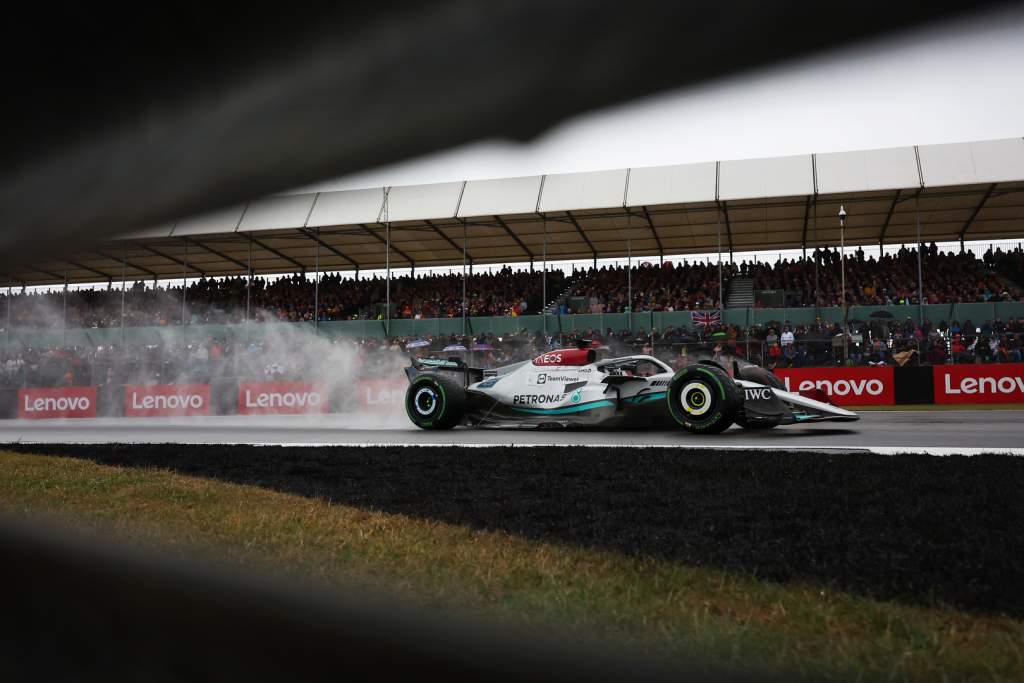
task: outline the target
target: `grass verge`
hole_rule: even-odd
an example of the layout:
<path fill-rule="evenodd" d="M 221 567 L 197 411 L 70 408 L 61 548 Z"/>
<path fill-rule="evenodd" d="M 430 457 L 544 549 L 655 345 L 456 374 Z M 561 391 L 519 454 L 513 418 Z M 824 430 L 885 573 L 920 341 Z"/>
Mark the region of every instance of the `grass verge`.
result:
<path fill-rule="evenodd" d="M 1024 675 L 1024 625 L 1020 620 L 884 602 L 802 583 L 779 585 L 725 572 L 666 561 L 526 539 L 511 535 L 326 502 L 311 498 L 154 469 L 110 467 L 83 460 L 0 452 L 0 504 L 6 511 L 59 513 L 79 526 L 110 531 L 129 542 L 158 545 L 176 552 L 213 551 L 221 561 L 315 578 L 339 585 L 359 580 L 421 604 L 453 612 L 486 615 L 519 623 L 552 623 L 570 632 L 616 639 L 668 656 L 698 657 L 721 664 L 791 669 L 826 678 L 892 678 L 904 680 L 1020 680 Z"/>

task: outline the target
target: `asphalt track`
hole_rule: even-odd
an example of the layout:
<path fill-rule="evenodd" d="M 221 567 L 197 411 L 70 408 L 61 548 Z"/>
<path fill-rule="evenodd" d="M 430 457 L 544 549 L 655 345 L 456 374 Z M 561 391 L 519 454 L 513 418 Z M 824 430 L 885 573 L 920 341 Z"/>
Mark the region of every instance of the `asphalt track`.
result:
<path fill-rule="evenodd" d="M 560 430 L 481 430 L 459 429 L 443 432 L 424 432 L 404 423 L 404 416 L 325 415 L 321 416 L 219 416 L 179 418 L 112 418 L 32 421 L 14 420 L 0 422 L 0 443 L 134 443 L 332 445 L 491 446 L 575 445 L 580 446 L 663 446 L 789 450 L 868 450 L 881 453 L 916 452 L 939 454 L 955 453 L 1006 452 L 1024 455 L 1024 410 L 990 411 L 904 411 L 864 412 L 859 422 L 792 426 L 753 432 L 734 427 L 720 435 L 694 435 L 679 431 L 647 431 L 627 432 Z"/>

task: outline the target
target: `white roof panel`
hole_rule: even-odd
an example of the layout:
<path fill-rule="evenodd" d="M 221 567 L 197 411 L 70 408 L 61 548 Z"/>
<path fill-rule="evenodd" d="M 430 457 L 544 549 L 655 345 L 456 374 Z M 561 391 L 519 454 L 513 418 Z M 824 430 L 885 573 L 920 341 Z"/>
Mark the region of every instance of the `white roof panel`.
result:
<path fill-rule="evenodd" d="M 720 162 L 719 181 L 719 199 L 724 200 L 795 196 L 813 194 L 814 188 L 812 159 L 810 155 L 731 161 Z"/>
<path fill-rule="evenodd" d="M 817 177 L 817 191 L 821 194 L 915 188 L 920 186 L 916 156 L 913 147 L 887 149 L 856 152 L 825 153 L 816 155 Z"/>
<path fill-rule="evenodd" d="M 635 168 L 630 170 L 627 204 L 631 206 L 646 206 L 711 201 L 715 201 L 716 166 L 714 162 L 659 167 Z"/>
<path fill-rule="evenodd" d="M 971 150 L 977 174 L 977 181 L 982 183 L 1016 181 L 1024 180 L 1024 139 L 1018 138 L 984 141 L 970 143 Z"/>
<path fill-rule="evenodd" d="M 306 227 L 319 227 L 341 225 L 351 225 L 377 222 L 381 214 L 384 193 L 382 188 L 371 188 L 373 189 L 348 190 L 320 193 Z"/>
<path fill-rule="evenodd" d="M 923 145 L 919 147 L 919 151 L 924 182 L 926 187 L 935 187 L 962 184 L 974 184 L 978 183 L 976 170 L 970 143 L 957 143 L 955 144 Z"/>
<path fill-rule="evenodd" d="M 303 228 L 314 202 L 315 194 L 301 194 L 299 195 L 277 195 L 254 201 L 249 204 L 238 231 L 252 231 L 287 228 Z"/>
<path fill-rule="evenodd" d="M 545 180 L 539 209 L 541 212 L 597 209 L 623 206 L 627 169 L 618 170 L 548 175 Z"/>
<path fill-rule="evenodd" d="M 1014 137 L 1004 140 L 983 140 L 979 142 L 959 142 L 952 144 L 927 144 L 921 146 L 921 167 L 925 177 L 925 184 L 931 186 L 974 184 L 981 182 L 1008 182 L 1024 180 L 1024 139 Z"/>
<path fill-rule="evenodd" d="M 458 211 L 458 217 L 487 216 L 505 214 L 522 214 L 535 212 L 540 188 L 541 176 L 522 177 L 490 180 L 468 181 Z"/>
<path fill-rule="evenodd" d="M 210 213 L 185 219 L 178 221 L 171 234 L 174 237 L 228 233 L 234 232 L 242 216 L 245 206 L 235 206 Z"/>
<path fill-rule="evenodd" d="M 445 219 L 454 218 L 464 183 L 460 181 L 434 184 L 392 187 L 388 195 L 387 208 L 387 219 L 393 221 Z M 380 220 L 384 220 L 383 214 Z"/>

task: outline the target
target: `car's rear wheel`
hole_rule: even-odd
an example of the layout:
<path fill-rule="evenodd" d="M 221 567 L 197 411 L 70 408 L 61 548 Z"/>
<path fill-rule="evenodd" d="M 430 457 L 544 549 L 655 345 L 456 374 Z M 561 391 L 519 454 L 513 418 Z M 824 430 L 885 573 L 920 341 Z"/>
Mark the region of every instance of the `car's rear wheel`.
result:
<path fill-rule="evenodd" d="M 669 385 L 667 405 L 670 414 L 675 421 L 686 430 L 695 433 L 718 433 L 724 431 L 735 421 L 743 400 L 742 392 L 728 374 L 716 367 L 705 365 L 686 367 L 675 374 Z"/>
<path fill-rule="evenodd" d="M 422 429 L 451 429 L 460 423 L 464 414 L 465 398 L 465 391 L 462 385 L 453 378 L 440 373 L 431 373 L 418 376 L 412 380 L 407 390 L 405 403 L 407 413 L 412 422 Z"/>

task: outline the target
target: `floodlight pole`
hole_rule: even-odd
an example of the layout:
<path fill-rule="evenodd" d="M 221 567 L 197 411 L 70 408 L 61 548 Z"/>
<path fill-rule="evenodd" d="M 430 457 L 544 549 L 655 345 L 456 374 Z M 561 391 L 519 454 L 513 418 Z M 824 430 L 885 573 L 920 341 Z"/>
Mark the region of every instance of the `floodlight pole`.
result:
<path fill-rule="evenodd" d="M 848 310 L 846 298 L 845 275 L 845 211 L 843 206 L 841 205 L 839 216 L 840 220 L 841 234 L 841 288 L 843 315 L 841 332 L 843 341 L 843 362 L 844 366 L 848 364 L 848 350 L 847 327 Z"/>

